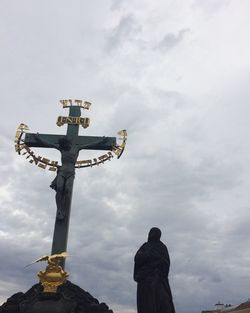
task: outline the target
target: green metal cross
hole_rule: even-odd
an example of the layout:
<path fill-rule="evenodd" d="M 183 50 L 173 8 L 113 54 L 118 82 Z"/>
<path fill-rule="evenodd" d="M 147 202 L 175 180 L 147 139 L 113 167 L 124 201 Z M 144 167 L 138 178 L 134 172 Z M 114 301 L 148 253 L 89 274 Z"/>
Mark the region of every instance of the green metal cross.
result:
<path fill-rule="evenodd" d="M 116 144 L 116 137 L 78 136 L 79 128 L 79 124 L 69 124 L 67 128 L 67 135 L 57 135 L 41 134 L 27 133 L 25 136 L 24 144 L 29 147 L 50 148 L 56 148 L 61 152 L 62 160 L 62 164 L 58 169 L 56 178 L 52 183 L 51 187 L 56 190 L 57 212 L 54 231 L 52 247 L 52 254 L 58 254 L 67 251 L 67 245 L 69 225 L 74 176 L 75 176 L 75 163 L 76 163 L 79 151 L 83 149 L 94 150 L 109 150 L 111 151 Z M 81 106 L 69 106 L 69 117 L 81 117 Z M 61 264 L 64 269 L 65 261 Z"/>

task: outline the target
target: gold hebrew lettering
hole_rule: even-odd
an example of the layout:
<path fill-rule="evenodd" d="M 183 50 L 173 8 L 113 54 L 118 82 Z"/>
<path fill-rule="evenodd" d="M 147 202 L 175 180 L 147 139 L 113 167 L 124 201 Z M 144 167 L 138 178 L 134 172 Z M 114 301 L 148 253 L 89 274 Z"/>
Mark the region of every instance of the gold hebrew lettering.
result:
<path fill-rule="evenodd" d="M 41 162 L 42 160 L 42 162 L 47 164 L 50 163 L 50 160 L 46 158 L 42 158 Z"/>
<path fill-rule="evenodd" d="M 21 136 L 19 136 L 23 133 L 21 131 L 17 130 L 15 136 L 16 139 L 20 139 Z"/>
<path fill-rule="evenodd" d="M 57 120 L 57 123 L 55 123 L 59 126 L 62 126 L 64 124 L 63 121 L 63 117 L 61 116 L 59 116 Z"/>
<path fill-rule="evenodd" d="M 80 168 L 80 161 L 78 161 L 75 163 L 75 167 Z"/>
<path fill-rule="evenodd" d="M 121 156 L 120 155 L 122 151 L 122 148 L 121 150 L 119 146 L 115 146 L 114 148 L 113 146 L 113 150 L 112 148 L 113 153 L 117 155 L 117 156 Z"/>
<path fill-rule="evenodd" d="M 81 106 L 82 102 L 82 100 L 75 100 L 75 103 L 79 106 Z"/>
<path fill-rule="evenodd" d="M 101 155 L 100 157 L 97 158 L 102 161 L 107 159 L 108 157 L 108 155 L 107 154 L 103 154 L 105 155 Z"/>
<path fill-rule="evenodd" d="M 55 167 L 49 167 L 49 171 L 56 171 L 58 169 Z"/>
<path fill-rule="evenodd" d="M 24 130 L 29 130 L 29 128 L 26 124 L 22 123 L 21 123 L 18 128 L 20 130 L 22 131 L 20 132 L 24 132 Z"/>
<path fill-rule="evenodd" d="M 92 160 L 83 160 L 82 163 L 84 164 L 88 163 L 86 164 L 92 164 Z"/>
<path fill-rule="evenodd" d="M 85 128 L 88 128 L 90 124 L 90 119 L 88 118 L 83 118 L 83 120 L 84 120 L 82 125 L 84 129 Z"/>
<path fill-rule="evenodd" d="M 28 161 L 31 163 L 35 162 L 35 164 L 38 164 L 34 161 L 36 160 L 36 156 L 35 158 L 33 151 L 32 153 L 30 153 L 31 158 L 32 156 L 32 160 Z"/>
<path fill-rule="evenodd" d="M 127 135 L 127 131 L 126 130 L 122 130 L 118 132 L 118 135 L 126 137 Z"/>
<path fill-rule="evenodd" d="M 36 157 L 34 157 L 34 161 L 36 165 L 41 161 L 42 157 L 40 156 Z"/>
<path fill-rule="evenodd" d="M 43 164 L 44 163 L 39 163 L 38 166 L 39 167 L 43 169 L 46 169 L 47 165 Z"/>
<path fill-rule="evenodd" d="M 82 105 L 83 108 L 85 109 L 89 109 L 91 105 L 91 102 L 87 101 L 84 101 Z"/>
<path fill-rule="evenodd" d="M 85 164 L 90 165 L 92 165 L 92 160 L 80 160 L 82 161 L 77 161 L 76 164 L 77 167 L 80 167 Z"/>
<path fill-rule="evenodd" d="M 69 107 L 68 106 L 68 100 L 60 100 L 60 102 L 63 106 L 63 108 Z"/>
<path fill-rule="evenodd" d="M 26 147 L 26 145 L 24 144 L 16 144 L 15 147 L 16 153 L 17 151 L 20 155 L 21 150 L 25 149 Z"/>

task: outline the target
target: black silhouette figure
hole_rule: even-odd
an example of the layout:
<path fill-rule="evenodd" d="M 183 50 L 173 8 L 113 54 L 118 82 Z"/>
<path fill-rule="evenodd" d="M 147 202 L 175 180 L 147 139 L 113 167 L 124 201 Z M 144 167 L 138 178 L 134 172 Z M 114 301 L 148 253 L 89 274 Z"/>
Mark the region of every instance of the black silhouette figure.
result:
<path fill-rule="evenodd" d="M 135 256 L 134 275 L 134 280 L 138 283 L 137 288 L 137 307 L 138 313 L 175 313 L 175 310 L 168 278 L 170 263 L 169 253 L 167 247 L 160 241 L 161 231 L 159 228 L 153 227 L 150 231 L 148 237 L 148 242 L 144 243 L 137 252 Z"/>

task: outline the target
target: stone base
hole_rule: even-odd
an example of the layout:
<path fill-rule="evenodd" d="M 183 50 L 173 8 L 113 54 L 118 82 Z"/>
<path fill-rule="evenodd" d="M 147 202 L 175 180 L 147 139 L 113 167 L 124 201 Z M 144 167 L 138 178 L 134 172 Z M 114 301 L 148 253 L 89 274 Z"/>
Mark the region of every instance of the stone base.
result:
<path fill-rule="evenodd" d="M 56 293 L 44 293 L 41 284 L 37 284 L 35 285 L 25 293 L 20 292 L 15 294 L 8 299 L 0 308 L 0 313 L 114 313 L 108 307 L 105 303 L 101 303 L 87 292 L 82 289 L 69 281 L 66 281 L 63 285 L 59 286 Z"/>

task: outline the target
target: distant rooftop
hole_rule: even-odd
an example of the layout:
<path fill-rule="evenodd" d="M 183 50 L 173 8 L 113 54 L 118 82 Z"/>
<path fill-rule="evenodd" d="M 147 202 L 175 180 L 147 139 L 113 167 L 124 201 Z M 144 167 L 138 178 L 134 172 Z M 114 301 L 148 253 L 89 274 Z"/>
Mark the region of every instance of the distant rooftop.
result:
<path fill-rule="evenodd" d="M 218 313 L 222 312 L 231 313 L 250 313 L 250 300 L 249 298 L 246 302 L 240 303 L 242 304 L 232 306 L 231 304 L 225 304 L 225 305 L 219 302 L 216 304 L 215 305 L 215 309 L 211 310 L 205 310 L 201 312 L 204 313 Z"/>

